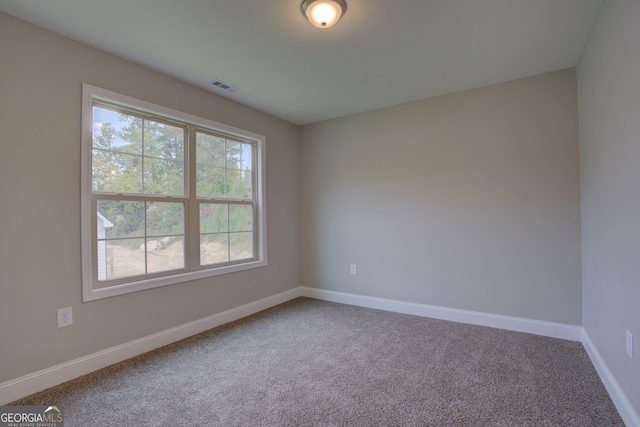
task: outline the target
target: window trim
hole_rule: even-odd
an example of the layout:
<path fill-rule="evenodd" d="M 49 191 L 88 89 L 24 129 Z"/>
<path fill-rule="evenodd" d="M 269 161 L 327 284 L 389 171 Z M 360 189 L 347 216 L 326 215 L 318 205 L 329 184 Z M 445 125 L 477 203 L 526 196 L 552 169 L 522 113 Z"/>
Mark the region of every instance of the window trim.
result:
<path fill-rule="evenodd" d="M 267 235 L 266 188 L 266 140 L 265 136 L 214 121 L 134 98 L 84 83 L 82 87 L 81 169 L 81 249 L 83 302 L 89 301 L 195 280 L 267 266 Z M 250 141 L 256 144 L 255 174 L 256 178 L 256 207 L 255 224 L 257 237 L 256 260 L 236 264 L 191 271 L 154 278 L 134 278 L 128 283 L 98 288 L 94 288 L 94 251 L 95 239 L 92 203 L 93 198 L 92 185 L 92 108 L 94 100 L 156 116 L 169 121 L 173 120 Z M 194 196 L 189 196 L 189 200 L 198 200 Z M 192 233 L 188 225 L 186 233 Z M 191 251 L 192 247 L 186 246 L 186 250 Z"/>

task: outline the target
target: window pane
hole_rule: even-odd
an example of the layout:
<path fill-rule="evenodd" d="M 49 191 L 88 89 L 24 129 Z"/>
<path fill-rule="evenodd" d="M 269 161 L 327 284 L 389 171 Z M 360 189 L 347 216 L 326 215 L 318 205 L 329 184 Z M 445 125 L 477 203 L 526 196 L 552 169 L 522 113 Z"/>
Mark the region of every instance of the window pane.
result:
<path fill-rule="evenodd" d="M 98 237 L 102 232 L 107 239 L 127 237 L 144 237 L 144 202 L 138 201 L 106 200 L 100 200 L 97 202 L 98 218 Z"/>
<path fill-rule="evenodd" d="M 82 198 L 83 220 L 91 210 L 91 224 L 82 221 L 82 248 L 92 245 L 92 251 L 83 252 L 83 297 L 87 300 L 102 298 L 94 289 L 111 287 L 115 294 L 182 281 L 192 277 L 207 277 L 228 272 L 227 265 L 233 272 L 267 264 L 265 260 L 255 258 L 264 251 L 263 233 L 258 233 L 256 226 L 262 223 L 261 210 L 255 197 L 262 185 L 261 176 L 256 173 L 262 161 L 263 138 L 239 129 L 227 135 L 226 128 L 206 119 L 194 121 L 181 112 L 158 107 L 87 85 L 83 86 L 83 112 L 83 120 L 90 116 L 91 133 L 83 133 L 82 148 L 83 163 Z"/>
<path fill-rule="evenodd" d="M 178 160 L 182 161 L 184 157 L 184 129 L 166 124 L 149 120 L 144 120 L 144 155 L 165 159 Z"/>
<path fill-rule="evenodd" d="M 161 272 L 170 270 L 185 269 L 185 260 L 184 237 L 165 237 L 163 238 L 147 239 L 146 245 L 147 251 L 147 269 L 149 273 Z"/>
<path fill-rule="evenodd" d="M 253 199 L 252 188 L 253 190 L 253 174 L 250 172 L 246 172 L 246 171 L 242 173 L 243 175 L 244 197 L 244 199 Z"/>
<path fill-rule="evenodd" d="M 97 245 L 97 262 L 98 280 L 103 281 L 107 279 L 107 272 L 109 268 L 113 265 L 113 259 L 111 254 L 109 252 L 109 257 L 106 255 L 108 254 L 106 241 L 102 240 L 98 240 Z M 104 238 L 104 234 L 103 236 L 98 235 L 98 238 Z M 113 274 L 112 270 L 110 274 Z"/>
<path fill-rule="evenodd" d="M 231 141 L 227 141 L 226 148 L 226 169 L 241 169 L 242 159 L 242 143 Z"/>
<path fill-rule="evenodd" d="M 227 197 L 237 199 L 251 199 L 251 173 L 238 170 L 227 170 Z M 247 180 L 247 174 L 249 177 Z"/>
<path fill-rule="evenodd" d="M 147 236 L 153 237 L 155 236 L 184 235 L 185 231 L 184 220 L 184 204 L 172 202 L 147 202 L 146 216 Z"/>
<path fill-rule="evenodd" d="M 196 163 L 200 165 L 208 165 L 208 166 L 224 168 L 225 166 L 225 139 L 198 132 L 196 135 Z"/>
<path fill-rule="evenodd" d="M 253 144 L 243 143 L 242 146 L 242 157 L 240 166 L 242 170 L 253 170 Z"/>
<path fill-rule="evenodd" d="M 230 241 L 230 260 L 237 260 L 251 258 L 253 257 L 253 232 L 243 232 L 241 233 L 230 233 L 229 239 Z"/>
<path fill-rule="evenodd" d="M 108 191 L 116 186 L 115 181 L 117 180 L 115 175 L 119 173 L 119 169 L 115 163 L 113 157 L 114 157 L 114 153 L 107 151 L 93 149 L 92 152 L 92 191 Z"/>
<path fill-rule="evenodd" d="M 200 233 L 215 233 L 228 232 L 229 227 L 228 224 L 228 205 L 224 204 L 218 204 L 204 203 L 200 205 Z"/>
<path fill-rule="evenodd" d="M 226 262 L 229 260 L 229 253 L 228 234 L 213 234 L 211 235 L 202 235 L 200 238 L 200 264 L 205 265 Z"/>
<path fill-rule="evenodd" d="M 108 150 L 136 154 L 142 154 L 142 119 L 103 108 L 94 106 L 93 111 L 92 140 L 93 147 Z"/>
<path fill-rule="evenodd" d="M 100 191 L 118 193 L 140 193 L 142 190 L 142 168 L 140 156 L 96 150 L 94 148 L 92 160 L 93 165 L 92 188 L 95 191 Z"/>
<path fill-rule="evenodd" d="M 144 193 L 149 194 L 176 195 L 184 195 L 183 172 L 183 161 L 178 161 L 162 160 L 145 157 L 144 164 Z"/>
<path fill-rule="evenodd" d="M 251 170 L 253 168 L 252 163 L 252 156 L 253 148 L 252 144 L 227 140 L 226 147 L 226 168 L 231 169 Z"/>
<path fill-rule="evenodd" d="M 184 129 L 158 122 L 144 119 L 94 106 L 93 149 L 93 177 L 92 186 L 94 191 L 100 191 L 120 193 L 138 193 L 172 195 L 184 195 Z"/>
<path fill-rule="evenodd" d="M 118 134 L 125 143 L 122 149 L 126 151 L 138 154 L 142 154 L 143 138 L 143 126 L 144 120 L 138 117 L 121 113 L 119 115 L 121 126 L 118 130 Z"/>
<path fill-rule="evenodd" d="M 196 162 L 197 166 L 196 176 L 197 186 L 197 197 L 218 198 L 249 199 L 253 197 L 252 191 L 253 173 L 253 144 L 227 140 L 222 138 L 200 133 L 198 133 Z"/>
<path fill-rule="evenodd" d="M 197 197 L 206 198 L 220 198 L 225 196 L 225 170 L 220 168 L 214 168 L 207 166 L 197 165 L 196 176 L 196 189 Z"/>
<path fill-rule="evenodd" d="M 106 243 L 105 273 L 106 279 L 114 279 L 145 274 L 145 246 L 144 239 L 123 239 L 121 240 L 111 240 Z M 99 264 L 103 260 L 98 260 Z"/>
<path fill-rule="evenodd" d="M 253 221 L 253 210 L 251 205 L 230 205 L 229 210 L 229 231 L 252 231 L 253 229 L 252 225 Z"/>

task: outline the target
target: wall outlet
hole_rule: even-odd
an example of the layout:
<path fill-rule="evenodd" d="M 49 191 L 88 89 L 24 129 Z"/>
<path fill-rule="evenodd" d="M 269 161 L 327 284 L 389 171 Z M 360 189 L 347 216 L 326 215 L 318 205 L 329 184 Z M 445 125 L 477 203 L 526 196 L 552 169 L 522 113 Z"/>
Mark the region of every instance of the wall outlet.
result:
<path fill-rule="evenodd" d="M 634 359 L 633 348 L 633 336 L 631 332 L 627 330 L 626 333 L 626 351 L 629 358 L 633 360 Z"/>
<path fill-rule="evenodd" d="M 68 308 L 58 309 L 57 312 L 57 320 L 58 328 L 62 328 L 64 327 L 71 326 L 73 323 L 72 308 L 70 307 L 66 307 Z"/>
<path fill-rule="evenodd" d="M 350 274 L 354 276 L 357 275 L 357 269 L 356 264 L 351 264 L 350 267 Z"/>

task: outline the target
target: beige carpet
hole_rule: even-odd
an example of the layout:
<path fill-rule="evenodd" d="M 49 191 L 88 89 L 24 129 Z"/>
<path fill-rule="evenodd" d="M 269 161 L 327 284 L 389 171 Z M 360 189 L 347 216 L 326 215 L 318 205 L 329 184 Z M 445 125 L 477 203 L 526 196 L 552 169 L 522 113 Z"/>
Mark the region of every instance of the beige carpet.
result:
<path fill-rule="evenodd" d="M 66 426 L 468 426 L 625 426 L 580 343 L 520 333 L 356 307 L 303 298 L 279 306 L 93 373 L 13 403 L 17 405 L 57 405 L 63 408 Z"/>

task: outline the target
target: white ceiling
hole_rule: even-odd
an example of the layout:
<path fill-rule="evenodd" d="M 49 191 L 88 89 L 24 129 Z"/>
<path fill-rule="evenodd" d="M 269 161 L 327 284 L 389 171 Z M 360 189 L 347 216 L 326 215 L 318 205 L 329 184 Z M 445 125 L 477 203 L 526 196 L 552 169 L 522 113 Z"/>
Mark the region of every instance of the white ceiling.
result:
<path fill-rule="evenodd" d="M 301 14 L 297 0 L 0 0 L 0 10 L 40 26 L 203 88 L 216 92 L 210 81 L 219 79 L 240 89 L 225 96 L 293 123 L 304 124 L 576 66 L 604 0 L 347 0 L 348 10 L 340 22 L 331 29 L 315 29 Z"/>

